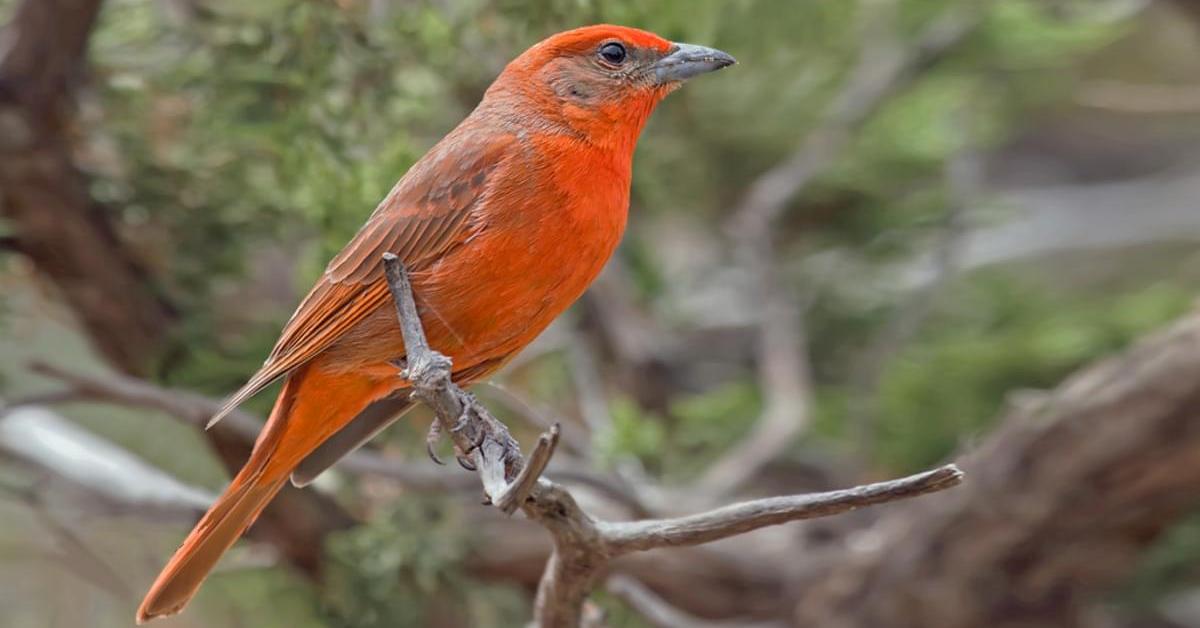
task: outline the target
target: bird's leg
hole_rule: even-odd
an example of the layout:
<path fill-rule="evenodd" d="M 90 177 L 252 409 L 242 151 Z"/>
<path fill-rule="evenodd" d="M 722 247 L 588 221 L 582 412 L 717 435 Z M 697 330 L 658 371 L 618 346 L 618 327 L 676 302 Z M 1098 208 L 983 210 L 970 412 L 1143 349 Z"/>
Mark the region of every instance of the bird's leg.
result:
<path fill-rule="evenodd" d="M 450 364 L 449 359 L 438 353 L 429 350 L 426 360 L 417 358 L 412 359 L 408 356 L 391 360 L 390 364 L 394 366 L 400 371 L 400 375 L 412 382 L 422 381 L 428 375 L 428 371 L 435 369 L 440 369 L 448 372 Z M 432 461 L 440 465 L 445 464 L 437 454 L 436 449 L 444 435 L 440 421 L 435 419 L 431 424 L 425 439 L 427 454 Z M 458 431 L 466 422 L 465 414 L 459 418 L 453 430 Z M 473 466 L 469 466 L 463 462 L 463 456 L 460 452 L 456 457 L 461 465 L 470 470 L 474 470 Z"/>

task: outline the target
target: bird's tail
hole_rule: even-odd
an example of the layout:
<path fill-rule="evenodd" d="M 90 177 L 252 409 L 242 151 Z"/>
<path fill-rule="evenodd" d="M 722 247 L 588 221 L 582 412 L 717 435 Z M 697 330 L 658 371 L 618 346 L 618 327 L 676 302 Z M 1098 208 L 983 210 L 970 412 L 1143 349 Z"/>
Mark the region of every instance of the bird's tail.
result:
<path fill-rule="evenodd" d="M 156 580 L 137 611 L 137 623 L 141 624 L 156 617 L 172 615 L 180 611 L 194 595 L 203 581 L 222 555 L 243 533 L 284 485 L 285 478 L 273 480 L 247 479 L 239 475 L 187 538 Z"/>
<path fill-rule="evenodd" d="M 157 617 L 175 614 L 187 604 L 219 559 L 254 521 L 283 486 L 294 467 L 328 437 L 378 396 L 372 383 L 364 379 L 322 373 L 311 368 L 303 367 L 288 378 L 247 463 L 187 537 L 155 581 L 138 610 L 136 620 L 140 624 Z"/>

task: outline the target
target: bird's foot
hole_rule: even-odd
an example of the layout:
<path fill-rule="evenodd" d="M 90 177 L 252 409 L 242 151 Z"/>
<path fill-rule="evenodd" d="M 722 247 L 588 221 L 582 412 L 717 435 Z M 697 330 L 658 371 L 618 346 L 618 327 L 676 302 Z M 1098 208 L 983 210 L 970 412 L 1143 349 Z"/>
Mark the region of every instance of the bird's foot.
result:
<path fill-rule="evenodd" d="M 473 472 L 477 471 L 477 467 L 471 459 L 467 455 L 461 454 L 456 454 L 456 460 L 463 469 Z"/>
<path fill-rule="evenodd" d="M 473 394 L 465 393 L 460 398 L 463 405 L 462 411 L 455 424 L 452 428 L 452 432 L 457 433 L 467 428 L 471 423 L 472 414 L 478 415 L 479 409 L 478 401 Z M 485 434 L 481 429 L 475 436 L 469 448 L 464 451 L 456 447 L 456 458 L 461 467 L 470 471 L 476 471 L 477 467 L 471 459 L 471 454 L 481 446 L 485 438 Z"/>
<path fill-rule="evenodd" d="M 471 416 L 473 413 L 478 414 L 481 407 L 477 399 L 473 393 L 465 392 L 460 392 L 459 399 L 462 405 L 462 409 L 451 431 L 457 433 L 467 428 L 471 423 Z M 480 445 L 482 441 L 482 432 L 479 437 L 481 442 L 474 443 L 476 447 Z"/>
<path fill-rule="evenodd" d="M 391 361 L 393 365 L 399 368 L 401 377 L 418 386 L 435 387 L 446 382 L 451 376 L 452 362 L 449 357 L 432 350 L 415 354 Z"/>

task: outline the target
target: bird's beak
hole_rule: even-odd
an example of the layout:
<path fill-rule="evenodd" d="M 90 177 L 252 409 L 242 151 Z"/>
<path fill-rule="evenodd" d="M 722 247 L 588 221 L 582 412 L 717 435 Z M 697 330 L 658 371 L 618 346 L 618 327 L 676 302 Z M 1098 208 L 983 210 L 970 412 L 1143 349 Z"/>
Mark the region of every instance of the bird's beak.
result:
<path fill-rule="evenodd" d="M 711 72 L 735 64 L 736 60 L 730 54 L 712 48 L 684 43 L 674 43 L 671 51 L 651 67 L 656 83 L 660 85 L 684 81 L 700 74 Z"/>

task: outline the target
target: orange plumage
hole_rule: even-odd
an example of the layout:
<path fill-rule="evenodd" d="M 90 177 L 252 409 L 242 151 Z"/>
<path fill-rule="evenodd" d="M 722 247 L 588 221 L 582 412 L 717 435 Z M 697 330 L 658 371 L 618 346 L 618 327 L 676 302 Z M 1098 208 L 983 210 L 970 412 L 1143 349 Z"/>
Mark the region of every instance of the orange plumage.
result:
<path fill-rule="evenodd" d="M 734 63 L 730 56 L 708 48 L 672 43 L 645 31 L 602 24 L 561 33 L 535 45 L 507 66 L 471 115 L 419 160 L 391 191 L 297 309 L 263 367 L 232 397 L 215 421 L 277 378 L 287 379 L 247 464 L 183 543 L 153 585 L 136 614 L 139 622 L 180 611 L 222 554 L 243 533 L 290 476 L 301 485 L 394 420 L 408 407 L 407 397 L 393 361 L 404 356 L 404 345 L 380 266 L 383 252 L 397 253 L 410 272 L 417 304 L 431 347 L 453 358 L 455 381 L 465 385 L 491 374 L 530 342 L 583 293 L 616 248 L 625 227 L 634 147 L 647 118 L 660 100 L 687 78 Z"/>

